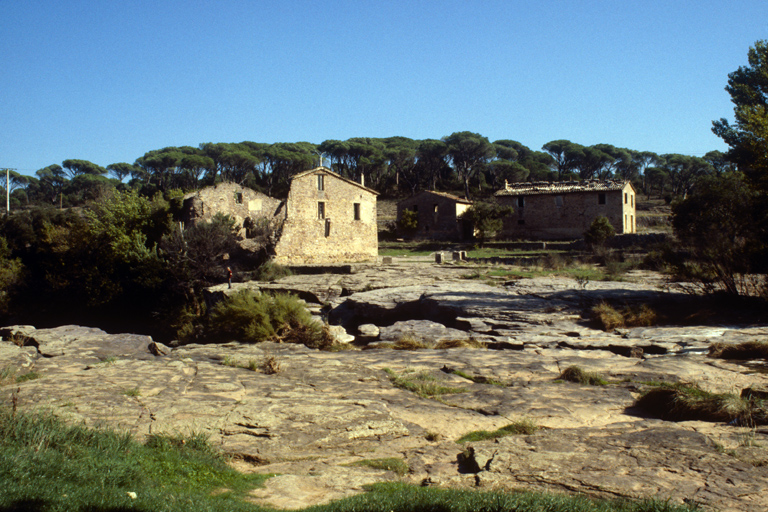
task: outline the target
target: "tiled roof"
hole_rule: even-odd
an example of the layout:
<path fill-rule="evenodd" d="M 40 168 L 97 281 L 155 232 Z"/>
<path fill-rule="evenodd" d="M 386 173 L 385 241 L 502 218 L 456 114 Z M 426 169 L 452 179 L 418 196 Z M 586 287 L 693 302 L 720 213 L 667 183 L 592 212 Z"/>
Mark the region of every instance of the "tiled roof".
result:
<path fill-rule="evenodd" d="M 411 201 L 417 197 L 426 194 L 432 194 L 447 198 L 454 201 L 458 203 L 467 204 L 472 204 L 472 201 L 466 199 L 455 195 L 444 192 L 434 191 L 423 191 L 415 195 L 416 196 L 409 197 L 398 202 L 398 204 L 407 201 Z"/>
<path fill-rule="evenodd" d="M 591 180 L 580 182 L 576 181 L 560 182 L 505 183 L 505 188 L 496 192 L 495 196 L 543 195 L 548 194 L 560 194 L 582 192 L 592 192 L 619 191 L 623 189 L 627 182 L 617 181 L 603 181 Z"/>

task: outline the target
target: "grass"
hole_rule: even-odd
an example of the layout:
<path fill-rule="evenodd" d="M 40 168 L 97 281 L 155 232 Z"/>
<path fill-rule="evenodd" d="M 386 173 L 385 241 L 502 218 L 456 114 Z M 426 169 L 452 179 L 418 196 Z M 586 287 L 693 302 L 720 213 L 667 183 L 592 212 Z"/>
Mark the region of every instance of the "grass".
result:
<path fill-rule="evenodd" d="M 528 492 L 479 491 L 464 489 L 445 489 L 415 486 L 402 483 L 379 483 L 366 487 L 367 493 L 354 496 L 326 505 L 307 508 L 303 512 L 472 512 L 480 511 L 519 512 L 695 512 L 696 508 L 667 502 L 650 500 L 638 502 L 595 500 L 582 496 L 569 496 L 562 494 L 551 494 Z"/>
<path fill-rule="evenodd" d="M 709 352 L 709 356 L 717 358 L 728 359 L 746 360 L 751 359 L 764 359 L 768 360 L 768 341 L 755 340 L 737 344 L 717 343 L 710 344 Z"/>
<path fill-rule="evenodd" d="M 413 370 L 407 370 L 400 374 L 386 367 L 384 370 L 395 387 L 412 392 L 423 398 L 433 398 L 448 394 L 454 394 L 466 392 L 466 388 L 456 388 L 443 385 L 438 379 L 426 371 L 416 372 Z"/>
<path fill-rule="evenodd" d="M 469 442 L 476 442 L 496 439 L 508 436 L 517 435 L 532 435 L 540 428 L 528 419 L 523 419 L 510 424 L 493 431 L 487 431 L 483 430 L 470 432 L 457 439 L 456 442 L 461 444 Z"/>
<path fill-rule="evenodd" d="M 0 506 L 2 510 L 74 511 L 79 510 L 134 510 L 145 511 L 228 510 L 237 511 L 254 510 L 254 506 L 243 501 L 249 490 L 260 486 L 269 475 L 243 475 L 231 469 L 222 456 L 209 445 L 204 435 L 196 434 L 189 436 L 151 435 L 144 444 L 137 443 L 127 434 L 105 429 L 90 429 L 80 426 L 68 426 L 50 415 L 36 414 L 14 414 L 4 410 L 0 414 Z M 128 493 L 135 493 L 136 499 L 129 497 Z"/>
<path fill-rule="evenodd" d="M 204 434 L 149 436 L 144 444 L 138 443 L 127 434 L 105 429 L 90 429 L 80 426 L 68 426 L 50 415 L 34 414 L 15 414 L 2 409 L 0 417 L 0 510 L 59 512 L 78 511 L 138 511 L 179 512 L 192 510 L 204 512 L 265 512 L 269 510 L 247 501 L 251 491 L 262 486 L 272 475 L 255 473 L 242 474 L 229 467 L 224 455 L 212 448 Z M 383 483 L 365 487 L 367 492 L 328 504 L 305 508 L 304 512 L 417 512 L 472 512 L 482 510 L 533 512 L 693 512 L 695 508 L 672 504 L 667 501 L 645 501 L 637 502 L 594 500 L 581 496 L 538 493 L 438 489 L 397 483 Z M 368 464 L 386 469 L 408 466 L 398 459 L 372 459 Z"/>
<path fill-rule="evenodd" d="M 25 374 L 21 375 L 16 378 L 16 382 L 19 383 L 38 379 L 40 376 L 39 374 L 33 371 Z"/>
<path fill-rule="evenodd" d="M 398 476 L 404 476 L 410 472 L 410 468 L 403 459 L 397 458 L 381 458 L 379 459 L 366 459 L 348 464 L 348 466 L 358 466 L 395 472 Z"/>
<path fill-rule="evenodd" d="M 141 395 L 139 388 L 133 388 L 129 389 L 123 390 L 122 394 L 128 397 L 140 397 Z"/>
<path fill-rule="evenodd" d="M 748 426 L 768 424 L 768 410 L 765 403 L 761 400 L 753 398 L 742 398 L 734 394 L 728 393 L 719 394 L 707 392 L 695 384 L 677 383 L 656 383 L 657 385 L 646 391 L 637 399 L 635 405 L 639 408 L 656 417 L 670 421 L 682 421 L 695 420 L 731 423 Z"/>
<path fill-rule="evenodd" d="M 626 306 L 620 309 L 616 309 L 611 305 L 605 302 L 602 302 L 591 309 L 591 316 L 594 323 L 604 331 L 609 332 L 621 327 L 635 327 L 656 325 L 657 320 L 657 313 L 647 304 Z"/>
<path fill-rule="evenodd" d="M 579 367 L 574 365 L 567 368 L 561 372 L 559 379 L 570 382 L 578 383 L 583 385 L 604 386 L 609 383 L 598 374 L 593 372 L 588 372 Z"/>

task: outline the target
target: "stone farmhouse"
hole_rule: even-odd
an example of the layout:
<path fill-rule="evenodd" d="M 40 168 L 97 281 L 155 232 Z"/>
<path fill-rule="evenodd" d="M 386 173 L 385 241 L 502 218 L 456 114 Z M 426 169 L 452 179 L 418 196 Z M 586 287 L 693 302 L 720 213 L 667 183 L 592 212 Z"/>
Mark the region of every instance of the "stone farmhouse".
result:
<path fill-rule="evenodd" d="M 630 182 L 608 181 L 587 181 L 585 182 L 559 182 L 505 183 L 505 188 L 495 193 L 495 197 L 501 204 L 511 206 L 515 212 L 506 218 L 501 236 L 507 238 L 558 239 L 570 239 L 581 238 L 597 216 L 607 217 L 617 234 L 636 233 L 635 192 Z"/>
<path fill-rule="evenodd" d="M 275 248 L 274 262 L 281 264 L 318 264 L 375 261 L 378 255 L 377 207 L 376 203 L 378 193 L 355 181 L 344 178 L 325 167 L 319 167 L 296 175 L 292 179 L 285 209 L 285 219 L 280 237 Z"/>
<path fill-rule="evenodd" d="M 472 206 L 472 201 L 448 193 L 433 191 L 423 191 L 413 196 L 402 200 L 397 203 L 397 220 L 400 221 L 405 210 L 417 213 L 418 229 L 414 236 L 441 240 L 455 240 L 470 239 L 472 235 L 472 226 L 461 219 L 461 215 Z"/>
<path fill-rule="evenodd" d="M 376 198 L 378 193 L 354 181 L 344 178 L 324 167 L 319 167 L 292 177 L 288 198 L 282 201 L 233 183 L 222 183 L 185 196 L 184 220 L 187 225 L 202 221 L 209 221 L 218 213 L 229 215 L 237 222 L 241 247 L 253 251 L 267 247 L 276 263 L 288 265 L 348 263 L 376 260 L 378 253 L 378 241 L 376 217 Z"/>

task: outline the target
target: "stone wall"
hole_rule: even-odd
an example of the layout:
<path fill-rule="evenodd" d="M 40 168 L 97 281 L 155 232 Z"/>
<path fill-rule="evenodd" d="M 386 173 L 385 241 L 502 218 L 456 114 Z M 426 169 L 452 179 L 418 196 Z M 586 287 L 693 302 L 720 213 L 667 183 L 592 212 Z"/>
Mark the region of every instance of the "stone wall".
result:
<path fill-rule="evenodd" d="M 578 191 L 555 194 L 509 195 L 496 196 L 500 203 L 514 208 L 514 213 L 505 219 L 501 237 L 506 238 L 571 239 L 580 238 L 598 216 L 604 216 L 610 221 L 617 234 L 636 233 L 635 194 L 631 187 L 627 186 L 620 190 L 598 191 Z"/>
<path fill-rule="evenodd" d="M 376 193 L 359 184 L 343 178 L 324 168 L 319 168 L 294 177 L 286 204 L 286 217 L 280 238 L 275 248 L 275 262 L 283 265 L 302 264 L 317 264 L 374 261 L 378 254 L 378 244 L 376 214 Z"/>
<path fill-rule="evenodd" d="M 272 222 L 279 208 L 281 201 L 235 183 L 223 183 L 185 195 L 184 202 L 184 223 L 191 225 L 202 221 L 209 222 L 218 213 L 228 215 L 235 220 L 241 238 L 247 238 L 246 226 L 260 219 L 265 219 Z"/>
<path fill-rule="evenodd" d="M 464 228 L 464 224 L 459 217 L 471 206 L 470 202 L 452 195 L 430 191 L 425 191 L 397 203 L 397 218 L 400 219 L 404 210 L 416 211 L 418 219 L 418 231 L 412 236 L 441 240 L 459 240 L 471 237 L 472 232 Z"/>

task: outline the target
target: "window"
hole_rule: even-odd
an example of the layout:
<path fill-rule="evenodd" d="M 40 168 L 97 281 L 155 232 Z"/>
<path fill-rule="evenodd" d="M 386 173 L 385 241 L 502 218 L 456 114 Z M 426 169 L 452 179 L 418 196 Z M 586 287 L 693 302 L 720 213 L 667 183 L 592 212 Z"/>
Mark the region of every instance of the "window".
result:
<path fill-rule="evenodd" d="M 326 214 L 325 209 L 325 202 L 320 201 L 319 203 L 318 201 L 318 211 L 317 209 L 318 215 L 318 219 L 323 220 L 321 219 L 325 219 Z"/>
<path fill-rule="evenodd" d="M 517 225 L 525 225 L 525 220 L 523 219 L 519 219 L 517 223 L 519 224 Z"/>
<path fill-rule="evenodd" d="M 524 196 L 520 196 L 518 197 L 517 198 L 517 204 L 518 208 L 523 208 L 525 204 Z"/>
<path fill-rule="evenodd" d="M 355 203 L 353 204 L 354 210 L 354 220 L 358 221 L 361 220 L 361 204 L 359 203 Z"/>
<path fill-rule="evenodd" d="M 624 204 L 628 204 L 628 193 L 625 192 L 624 195 Z"/>
<path fill-rule="evenodd" d="M 605 203 L 606 205 L 606 194 L 604 193 L 599 193 L 598 196 L 598 204 L 604 205 Z"/>
<path fill-rule="evenodd" d="M 237 192 L 236 194 L 235 192 L 235 200 L 237 204 L 243 204 L 243 195 L 241 192 Z"/>
<path fill-rule="evenodd" d="M 563 196 L 559 195 L 558 195 L 556 196 L 555 197 L 555 203 L 558 208 L 563 206 Z"/>
<path fill-rule="evenodd" d="M 634 207 L 634 195 L 630 195 L 630 205 L 633 209 Z"/>
<path fill-rule="evenodd" d="M 322 174 L 318 174 L 317 177 L 317 184 L 319 192 L 324 190 L 324 175 Z"/>

